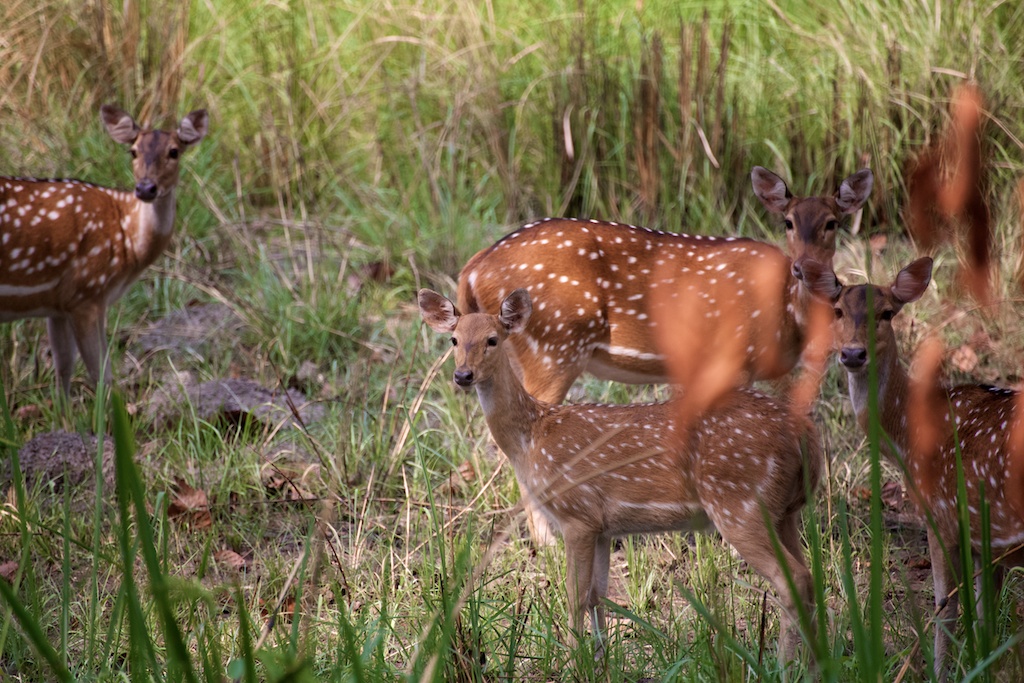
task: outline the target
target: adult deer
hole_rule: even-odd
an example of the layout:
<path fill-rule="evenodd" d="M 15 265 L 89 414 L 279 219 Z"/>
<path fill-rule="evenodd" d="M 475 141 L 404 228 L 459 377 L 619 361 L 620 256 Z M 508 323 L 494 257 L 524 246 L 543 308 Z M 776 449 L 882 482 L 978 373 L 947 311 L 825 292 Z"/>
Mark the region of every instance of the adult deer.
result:
<path fill-rule="evenodd" d="M 753 190 L 767 209 L 784 217 L 791 265 L 777 247 L 753 239 L 676 234 L 609 222 L 549 218 L 523 226 L 472 257 L 459 275 L 458 306 L 463 312 L 495 312 L 511 290 L 524 287 L 534 300 L 534 314 L 525 333 L 510 340 L 527 391 L 543 401 L 562 402 L 575 379 L 586 370 L 598 378 L 631 383 L 667 383 L 663 357 L 653 341 L 647 296 L 653 287 L 672 287 L 684 276 L 706 282 L 730 277 L 743 278 L 765 259 L 774 259 L 792 273 L 779 273 L 785 285 L 778 290 L 784 295 L 796 297 L 801 265 L 808 257 L 830 265 L 835 251 L 835 232 L 842 217 L 859 209 L 869 196 L 874 176 L 866 168 L 845 179 L 833 196 L 795 197 L 780 177 L 758 166 L 752 172 Z M 796 347 L 787 368 L 773 368 L 766 374 L 753 373 L 752 379 L 773 379 L 791 370 L 800 355 Z M 793 329 L 798 327 L 799 303 L 790 298 L 780 305 Z M 797 334 L 786 334 L 797 346 L 802 341 Z M 762 284 L 748 279 L 748 291 Z"/>
<path fill-rule="evenodd" d="M 587 612 L 598 637 L 606 625 L 599 601 L 607 594 L 611 538 L 621 535 L 714 527 L 775 590 L 785 611 L 781 619 L 783 653 L 791 656 L 800 636 L 794 621 L 797 603 L 809 608 L 813 597 L 811 576 L 803 560 L 799 536 L 800 512 L 820 477 L 820 447 L 809 419 L 794 416 L 776 400 L 747 388 L 733 389 L 682 434 L 675 428 L 677 414 L 672 402 L 621 406 L 553 404 L 537 400 L 526 391 L 509 361 L 508 343 L 527 329 L 532 310 L 529 293 L 517 288 L 499 306 L 499 315 L 477 313 L 462 315 L 448 299 L 428 289 L 418 292 L 421 316 L 434 331 L 450 335 L 455 349 L 454 383 L 465 390 L 476 389 L 491 434 L 512 465 L 523 494 L 561 533 L 565 542 L 572 637 L 582 633 Z M 781 543 L 781 562 L 765 521 Z M 787 570 L 797 591 L 791 594 L 785 577 Z"/>
<path fill-rule="evenodd" d="M 57 378 L 65 393 L 69 392 L 77 348 L 93 381 L 111 380 L 105 331 L 106 311 L 165 249 L 172 235 L 175 213 L 175 189 L 179 176 L 179 154 L 199 141 L 207 134 L 208 118 L 205 110 L 196 110 L 182 119 L 176 131 L 144 130 L 127 113 L 109 104 L 100 108 L 101 119 L 113 140 L 130 146 L 135 184 L 134 194 L 75 180 L 47 180 L 0 176 L 0 322 L 33 317 L 48 317 L 48 330 Z"/>
<path fill-rule="evenodd" d="M 656 298 L 667 303 L 690 289 L 698 293 L 705 308 L 699 315 L 716 316 L 723 305 L 744 324 L 736 330 L 747 358 L 743 368 L 748 381 L 786 376 L 796 365 L 806 341 L 803 318 L 810 300 L 800 283 L 801 267 L 807 258 L 830 264 L 836 248 L 836 231 L 842 217 L 859 209 L 870 194 L 874 176 L 865 168 L 845 179 L 833 196 L 795 197 L 780 177 L 758 166 L 751 174 L 754 193 L 768 210 L 784 217 L 790 259 L 774 245 L 743 238 L 675 234 L 615 223 L 549 218 L 523 226 L 474 256 L 459 275 L 458 306 L 462 312 L 496 312 L 509 291 L 524 287 L 534 300 L 534 313 L 524 333 L 510 338 L 514 360 L 528 393 L 546 402 L 559 403 L 584 370 L 599 378 L 630 383 L 666 383 L 670 379 L 653 330 L 651 291 L 657 288 L 669 294 Z M 545 545 L 554 541 L 542 517 L 527 509 L 534 540 Z M 712 291 L 731 288 L 718 297 Z"/>
<path fill-rule="evenodd" d="M 886 454 L 904 466 L 909 489 L 934 522 L 927 528 L 936 608 L 940 608 L 941 622 L 936 624 L 934 640 L 935 672 L 944 679 L 944 662 L 949 642 L 948 630 L 956 625 L 959 601 L 957 592 L 946 601 L 946 596 L 961 579 L 956 453 L 960 449 L 970 521 L 971 550 L 977 560 L 982 536 L 980 515 L 982 488 L 990 509 L 990 534 L 993 557 L 1010 552 L 1004 563 L 1020 566 L 1024 557 L 1019 548 L 1024 541 L 1024 463 L 1015 462 L 1008 444 L 1017 398 L 1016 391 L 974 384 L 939 388 L 933 414 L 914 420 L 910 378 L 900 362 L 892 321 L 903 307 L 923 296 L 931 280 L 932 258 L 923 257 L 903 268 L 889 286 L 863 285 L 843 286 L 829 267 L 808 261 L 803 270 L 810 289 L 833 302 L 835 345 L 848 376 L 849 392 L 858 421 L 866 432 L 869 424 L 869 363 L 876 366 L 878 419 L 896 452 L 885 446 Z M 931 441 L 937 446 L 924 452 L 913 445 Z M 874 334 L 874 359 L 869 358 L 869 334 Z M 933 436 L 923 440 L 925 432 Z"/>

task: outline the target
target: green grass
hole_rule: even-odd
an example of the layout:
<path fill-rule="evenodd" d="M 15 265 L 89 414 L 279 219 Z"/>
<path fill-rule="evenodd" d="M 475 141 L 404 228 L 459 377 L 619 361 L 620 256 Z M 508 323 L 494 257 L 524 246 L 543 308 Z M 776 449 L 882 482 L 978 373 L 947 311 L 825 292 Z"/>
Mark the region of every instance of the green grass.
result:
<path fill-rule="evenodd" d="M 748 188 L 752 164 L 782 172 L 796 193 L 823 193 L 869 158 L 877 180 L 860 236 L 843 235 L 836 268 L 843 279 L 886 281 L 913 253 L 902 232 L 906 165 L 940 130 L 959 73 L 978 80 L 991 116 L 983 135 L 998 276 L 994 306 L 979 310 L 955 281 L 960 249 L 947 246 L 937 253 L 935 288 L 905 316 L 904 350 L 934 329 L 953 347 L 971 344 L 980 365 L 953 377 L 1019 383 L 1021 296 L 1015 282 L 1024 231 L 1016 184 L 1024 172 L 1024 10 L 1018 3 L 792 2 L 384 2 L 221 0 L 187 5 L 160 0 L 89 5 L 61 0 L 9 3 L 0 12 L 0 172 L 129 185 L 126 153 L 103 134 L 96 112 L 108 100 L 164 124 L 199 106 L 211 110 L 211 134 L 183 160 L 176 237 L 167 254 L 112 308 L 108 325 L 124 412 L 77 383 L 69 410 L 56 405 L 43 324 L 34 320 L 0 326 L 0 446 L 12 468 L 0 511 L 0 563 L 16 562 L 13 582 L 0 581 L 0 676 L 18 680 L 576 680 L 895 680 L 929 680 L 930 632 L 930 579 L 922 580 L 923 532 L 895 520 L 880 496 L 882 482 L 900 478 L 854 424 L 840 372 L 827 376 L 816 413 L 830 456 L 828 479 L 804 523 L 816 584 L 817 674 L 804 663 L 783 671 L 774 656 L 779 617 L 764 584 L 715 536 L 625 539 L 613 554 L 611 598 L 617 607 L 604 662 L 565 649 L 566 583 L 561 548 L 536 551 L 527 540 L 510 467 L 496 458 L 477 401 L 450 386 L 450 363 L 430 374 L 445 345 L 420 323 L 412 299 L 422 285 L 451 295 L 461 263 L 518 223 L 549 214 L 607 218 L 674 230 L 783 239 Z M 160 387 L 187 375 L 198 381 L 240 375 L 273 387 L 297 384 L 326 410 L 304 429 L 276 424 L 240 428 L 185 413 L 168 425 L 147 411 Z M 115 434 L 118 486 L 97 475 L 64 490 L 18 477 L 17 447 L 52 429 Z M 1023 585 L 1012 575 L 1001 595 L 982 595 L 1001 615 L 969 638 L 967 619 L 953 642 L 961 676 L 1016 681 L 1024 667 L 1017 641 Z M 194 303 L 222 303 L 240 319 L 237 336 L 218 338 L 206 354 L 140 353 L 136 340 L 143 326 Z M 199 529 L 167 514 L 177 480 L 208 493 L 211 524 Z M 583 380 L 570 398 L 622 402 L 666 396 L 666 391 Z M 275 465 L 313 498 L 297 502 L 267 483 Z M 881 258 L 866 259 L 866 234 L 890 238 Z M 367 282 L 366 267 L 381 262 L 394 270 L 387 282 Z M 645 80 L 660 94 L 657 112 L 639 106 Z M 245 572 L 216 559 L 226 549 L 248 559 Z M 653 132 L 654 158 L 642 160 L 638 142 Z M 729 48 L 722 69 L 721 36 L 729 30 Z"/>

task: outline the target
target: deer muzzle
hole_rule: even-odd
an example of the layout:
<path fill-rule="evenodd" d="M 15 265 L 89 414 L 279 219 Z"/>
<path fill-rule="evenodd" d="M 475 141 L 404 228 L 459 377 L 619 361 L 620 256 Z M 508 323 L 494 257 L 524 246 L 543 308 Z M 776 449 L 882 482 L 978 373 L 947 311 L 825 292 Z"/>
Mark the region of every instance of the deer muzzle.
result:
<path fill-rule="evenodd" d="M 467 390 L 472 387 L 474 380 L 474 374 L 472 370 L 464 368 L 457 368 L 454 373 L 453 379 L 456 385 L 463 389 Z"/>
<path fill-rule="evenodd" d="M 152 180 L 147 178 L 138 181 L 135 187 L 135 194 L 138 199 L 145 202 L 152 202 L 157 197 L 158 191 L 157 184 Z"/>
<path fill-rule="evenodd" d="M 858 370 L 866 365 L 867 359 L 867 350 L 863 347 L 842 347 L 840 355 L 840 363 L 849 370 Z"/>

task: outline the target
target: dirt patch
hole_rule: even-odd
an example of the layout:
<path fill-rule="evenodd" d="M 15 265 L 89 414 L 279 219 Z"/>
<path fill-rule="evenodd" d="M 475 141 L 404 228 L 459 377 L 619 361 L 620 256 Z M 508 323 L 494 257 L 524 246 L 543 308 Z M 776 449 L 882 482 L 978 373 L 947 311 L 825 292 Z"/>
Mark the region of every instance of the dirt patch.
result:
<path fill-rule="evenodd" d="M 37 436 L 25 444 L 19 451 L 19 461 L 27 489 L 50 482 L 55 491 L 61 491 L 64 485 L 76 486 L 84 481 L 93 481 L 97 448 L 97 438 L 91 435 L 84 436 L 64 431 L 57 431 Z M 112 487 L 114 480 L 114 447 L 112 439 L 108 436 L 104 438 L 103 469 L 105 484 Z M 13 478 L 12 465 L 6 461 L 3 465 L 4 475 L 9 482 Z"/>
<path fill-rule="evenodd" d="M 222 344 L 225 339 L 238 339 L 245 324 L 230 307 L 221 303 L 194 304 L 146 325 L 139 331 L 136 342 L 144 353 L 164 352 L 202 360 L 211 353 L 213 344 Z"/>
<path fill-rule="evenodd" d="M 234 378 L 195 383 L 190 374 L 185 373 L 175 382 L 162 383 L 150 402 L 149 413 L 154 424 L 166 426 L 194 414 L 195 418 L 213 423 L 224 422 L 235 424 L 256 421 L 271 426 L 279 425 L 298 426 L 296 416 L 305 426 L 318 421 L 325 415 L 323 406 L 308 401 L 302 392 L 295 389 L 269 389 L 249 379 Z"/>

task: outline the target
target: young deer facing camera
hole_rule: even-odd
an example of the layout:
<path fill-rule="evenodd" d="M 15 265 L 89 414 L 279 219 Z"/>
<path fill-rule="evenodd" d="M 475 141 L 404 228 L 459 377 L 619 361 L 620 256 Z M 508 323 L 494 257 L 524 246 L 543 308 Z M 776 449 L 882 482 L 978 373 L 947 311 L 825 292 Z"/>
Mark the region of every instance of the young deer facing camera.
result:
<path fill-rule="evenodd" d="M 782 642 L 784 654 L 791 655 L 800 639 L 794 620 L 797 602 L 809 608 L 813 597 L 811 576 L 804 563 L 799 536 L 800 512 L 818 481 L 821 464 L 818 440 L 810 421 L 795 417 L 775 400 L 750 389 L 733 390 L 683 435 L 676 432 L 676 413 L 672 403 L 612 406 L 552 404 L 535 399 L 525 390 L 509 359 L 507 341 L 524 332 L 532 312 L 529 293 L 518 288 L 501 303 L 499 315 L 478 313 L 461 315 L 451 301 L 428 289 L 418 292 L 422 317 L 433 330 L 450 335 L 455 349 L 455 384 L 466 390 L 475 387 L 493 438 L 512 464 L 522 492 L 564 537 L 572 637 L 582 634 L 587 612 L 598 638 L 606 625 L 599 600 L 607 594 L 611 539 L 622 535 L 715 527 L 737 552 L 772 585 L 783 605 Z M 782 562 L 775 553 L 765 519 L 782 545 Z M 796 595 L 790 594 L 782 563 L 794 579 Z"/>
<path fill-rule="evenodd" d="M 102 371 L 107 384 L 111 380 L 105 331 L 106 311 L 163 251 L 171 238 L 175 214 L 175 190 L 179 175 L 179 154 L 206 136 L 208 119 L 205 110 L 194 111 L 181 120 L 177 131 L 142 130 L 126 112 L 106 104 L 99 113 L 108 132 L 116 142 L 129 145 L 136 185 L 133 194 L 76 180 L 46 180 L 0 176 L 0 323 L 31 317 L 48 317 L 48 331 L 58 380 L 65 393 L 69 393 L 77 346 L 92 380 L 98 383 Z"/>
<path fill-rule="evenodd" d="M 1015 550 L 1003 562 L 1019 566 L 1024 558 L 1019 548 L 1024 539 L 1024 463 L 1014 462 L 1008 444 L 1018 392 L 989 386 L 965 385 L 940 389 L 939 410 L 928 416 L 928 424 L 916 424 L 910 415 L 910 378 L 901 363 L 891 322 L 903 306 L 922 297 L 931 279 L 932 259 L 924 257 L 903 268 L 887 288 L 869 284 L 843 287 L 829 267 L 809 262 L 803 266 L 809 287 L 834 303 L 835 313 L 834 333 L 841 364 L 847 369 L 850 396 L 859 422 L 867 432 L 869 420 L 868 327 L 874 325 L 879 421 L 898 453 L 885 452 L 905 462 L 908 488 L 935 521 L 927 531 L 936 606 L 941 607 L 950 591 L 961 579 L 956 456 L 956 448 L 960 448 L 970 519 L 971 550 L 977 562 L 981 541 L 980 499 L 982 486 L 990 509 L 990 534 L 993 557 Z M 944 661 L 949 642 L 948 629 L 955 626 L 959 603 L 958 594 L 951 596 L 941 613 L 942 621 L 935 626 L 934 649 L 936 675 L 944 678 Z M 922 456 L 912 445 L 925 429 L 938 433 L 937 449 Z"/>

